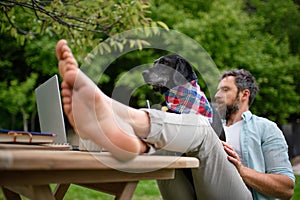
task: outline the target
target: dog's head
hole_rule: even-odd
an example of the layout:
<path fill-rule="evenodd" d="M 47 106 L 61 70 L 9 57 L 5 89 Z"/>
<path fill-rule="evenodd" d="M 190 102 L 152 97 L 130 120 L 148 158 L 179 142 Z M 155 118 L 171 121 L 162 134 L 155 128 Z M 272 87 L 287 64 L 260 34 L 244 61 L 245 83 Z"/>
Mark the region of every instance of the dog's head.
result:
<path fill-rule="evenodd" d="M 193 80 L 197 79 L 197 76 L 189 62 L 179 55 L 177 54 L 172 54 L 161 57 L 154 61 L 154 66 L 146 70 L 142 73 L 144 80 L 147 84 L 153 86 L 153 90 L 158 92 L 163 93 L 176 86 L 182 85 Z"/>

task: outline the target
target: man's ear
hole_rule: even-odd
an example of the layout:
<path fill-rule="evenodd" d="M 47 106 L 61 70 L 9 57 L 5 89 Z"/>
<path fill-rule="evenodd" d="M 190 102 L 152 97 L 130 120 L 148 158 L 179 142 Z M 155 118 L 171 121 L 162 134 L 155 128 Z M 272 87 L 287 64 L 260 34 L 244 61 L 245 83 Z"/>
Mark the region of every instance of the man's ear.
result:
<path fill-rule="evenodd" d="M 245 89 L 241 92 L 242 94 L 242 99 L 244 100 L 248 100 L 249 102 L 250 94 L 250 90 L 249 89 Z"/>

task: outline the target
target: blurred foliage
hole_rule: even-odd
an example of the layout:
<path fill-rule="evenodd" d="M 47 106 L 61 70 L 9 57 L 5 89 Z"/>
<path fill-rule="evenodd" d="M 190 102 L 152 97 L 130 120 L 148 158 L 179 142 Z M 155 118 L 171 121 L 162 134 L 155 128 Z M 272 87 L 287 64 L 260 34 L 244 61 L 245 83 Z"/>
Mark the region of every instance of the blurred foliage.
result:
<path fill-rule="evenodd" d="M 36 129 L 34 122 L 36 116 L 35 105 L 32 101 L 33 90 L 36 87 L 55 73 L 58 73 L 55 55 L 55 46 L 57 41 L 62 38 L 66 38 L 70 46 L 79 63 L 83 62 L 85 55 L 101 42 L 117 33 L 130 29 L 147 27 L 151 26 L 155 27 L 160 26 L 167 29 L 166 25 L 159 21 L 155 22 L 145 15 L 149 12 L 149 3 L 143 0 L 131 1 L 98 0 L 88 1 L 62 1 L 12 0 L 1 0 L 0 7 L 1 57 L 0 61 L 1 77 L 1 95 L 0 99 L 1 103 L 0 109 L 5 119 L 0 121 L 0 127 L 19 129 L 27 129 L 28 125 L 26 121 L 30 119 L 31 123 L 29 129 L 33 130 Z M 112 48 L 117 48 L 122 49 L 126 42 L 123 38 L 115 38 Z M 132 45 L 137 45 L 141 49 L 144 44 L 142 41 L 136 41 L 133 39 L 130 41 Z M 13 92 L 8 95 L 7 91 L 12 91 L 17 89 L 21 89 L 14 94 L 21 94 L 8 98 Z M 34 83 L 28 87 L 17 87 L 30 81 Z M 104 81 L 109 81 L 111 77 L 106 77 Z M 11 115 L 13 120 L 5 116 Z M 28 97 L 29 90 L 32 92 Z M 11 102 L 9 99 L 15 99 Z M 24 108 L 18 106 L 24 105 Z M 107 47 L 105 50 L 110 51 Z"/>
<path fill-rule="evenodd" d="M 158 27 L 175 30 L 201 45 L 213 60 L 218 72 L 206 70 L 210 66 L 205 54 L 201 55 L 197 54 L 192 41 L 174 37 L 164 37 L 160 42 L 166 45 L 189 60 L 194 66 L 200 78 L 199 83 L 208 96 L 213 99 L 214 93 L 207 88 L 216 86 L 217 74 L 224 70 L 235 68 L 244 68 L 252 72 L 260 85 L 260 90 L 252 109 L 257 114 L 271 119 L 279 123 L 300 119 L 300 77 L 300 39 L 299 35 L 300 23 L 299 5 L 291 0 L 272 0 L 268 1 L 246 0 L 216 0 L 180 1 L 176 0 L 124 1 L 111 0 L 71 1 L 1 0 L 0 5 L 0 31 L 1 35 L 0 62 L 0 109 L 3 114 L 0 121 L 0 127 L 18 129 L 37 129 L 38 125 L 34 124 L 36 112 L 33 89 L 54 74 L 58 73 L 55 55 L 55 43 L 62 38 L 66 38 L 77 60 L 87 74 L 94 79 L 105 93 L 114 97 L 125 96 L 128 102 L 123 102 L 135 107 L 146 107 L 146 99 L 150 100 L 152 104 L 158 104 L 162 99 L 161 95 L 152 92 L 150 87 L 143 85 L 140 73 L 146 67 L 150 66 L 155 59 L 170 52 L 159 49 L 147 49 L 150 44 L 142 38 L 126 37 L 122 32 L 136 28 L 147 36 L 152 37 L 160 34 Z M 119 55 L 118 59 L 111 61 L 109 57 L 103 55 L 115 53 Z M 137 50 L 125 52 L 132 47 Z M 95 76 L 101 72 L 101 77 Z"/>
<path fill-rule="evenodd" d="M 264 116 L 279 123 L 284 123 L 288 120 L 298 120 L 300 112 L 300 86 L 299 82 L 300 68 L 300 50 L 295 47 L 300 41 L 299 32 L 300 24 L 298 19 L 300 18 L 299 6 L 292 1 L 281 0 L 265 1 L 241 1 L 237 0 L 231 1 L 222 0 L 212 1 L 188 1 L 191 5 L 182 9 L 180 4 L 174 3 L 170 1 L 153 0 L 156 7 L 151 7 L 154 14 L 153 20 L 159 19 L 165 22 L 169 27 L 180 31 L 196 40 L 210 55 L 220 71 L 236 68 L 243 68 L 250 71 L 257 79 L 260 86 L 260 91 L 252 108 L 253 112 L 259 115 Z M 199 7 L 193 4 L 201 5 L 205 4 L 207 6 Z M 176 15 L 172 14 L 176 11 Z"/>
<path fill-rule="evenodd" d="M 40 36 L 52 38 L 56 41 L 60 38 L 64 38 L 68 40 L 71 47 L 80 62 L 86 56 L 86 52 L 88 52 L 98 44 L 107 38 L 112 36 L 117 33 L 134 28 L 139 28 L 147 26 L 166 26 L 162 21 L 155 22 L 145 15 L 149 12 L 149 2 L 141 0 L 133 1 L 127 0 L 123 1 L 105 0 L 79 1 L 74 0 L 70 1 L 64 1 L 54 0 L 56 1 L 18 0 L 3 0 L 0 2 L 1 14 L 1 33 L 5 32 L 16 38 L 20 45 L 25 45 L 25 41 L 31 41 Z M 120 43 L 116 41 L 115 45 L 120 47 Z"/>

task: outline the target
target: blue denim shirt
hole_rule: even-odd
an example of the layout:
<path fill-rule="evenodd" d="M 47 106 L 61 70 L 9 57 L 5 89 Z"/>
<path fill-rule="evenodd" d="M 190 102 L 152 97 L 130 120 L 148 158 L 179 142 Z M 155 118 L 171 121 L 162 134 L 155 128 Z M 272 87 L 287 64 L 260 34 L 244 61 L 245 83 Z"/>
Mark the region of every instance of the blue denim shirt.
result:
<path fill-rule="evenodd" d="M 240 137 L 242 157 L 242 164 L 246 166 L 259 172 L 271 174 L 280 174 L 285 175 L 289 177 L 295 182 L 295 177 L 293 173 L 292 167 L 289 160 L 288 153 L 288 147 L 282 132 L 275 123 L 267 119 L 254 115 L 249 111 L 243 113 L 244 124 L 241 131 Z M 274 199 L 263 195 L 252 189 L 253 199 L 257 200 L 268 199 Z"/>

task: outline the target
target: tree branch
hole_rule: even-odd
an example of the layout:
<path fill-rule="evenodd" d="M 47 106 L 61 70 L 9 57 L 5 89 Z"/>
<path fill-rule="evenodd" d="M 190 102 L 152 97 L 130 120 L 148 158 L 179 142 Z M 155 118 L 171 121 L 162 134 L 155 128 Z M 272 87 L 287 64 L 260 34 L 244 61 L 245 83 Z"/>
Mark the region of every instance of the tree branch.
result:
<path fill-rule="evenodd" d="M 90 32 L 106 34 L 104 35 L 109 36 L 108 31 L 109 33 L 109 29 L 113 26 L 103 27 L 100 29 L 102 30 L 96 30 L 85 27 L 79 24 L 80 23 L 93 26 L 99 26 L 99 24 L 97 23 L 93 23 L 86 19 L 80 18 L 79 17 L 66 15 L 62 13 L 55 11 L 51 11 L 47 10 L 36 1 L 35 0 L 31 0 L 31 3 L 24 2 L 20 2 L 15 0 L 1 0 L 0 5 L 1 5 L 5 7 L 10 7 L 19 6 L 31 9 L 35 12 L 35 15 L 39 20 L 40 18 L 37 12 L 37 11 L 46 15 L 58 23 L 64 26 L 66 26 L 70 29 L 75 29 L 81 31 L 85 30 Z M 8 14 L 6 12 L 6 16 L 8 19 L 10 24 L 15 28 L 21 33 L 23 34 L 27 34 L 29 33 L 19 28 L 14 24 L 12 22 L 9 18 Z M 64 20 L 65 19 L 63 18 L 68 19 L 75 21 L 75 23 L 70 23 Z M 118 22 L 118 19 L 117 21 L 112 24 L 115 24 Z"/>
<path fill-rule="evenodd" d="M 20 33 L 24 35 L 26 35 L 30 34 L 35 35 L 31 32 L 29 32 L 22 29 L 14 24 L 10 19 L 6 11 L 4 11 L 6 17 L 8 21 L 11 25 L 13 28 L 14 28 Z"/>

